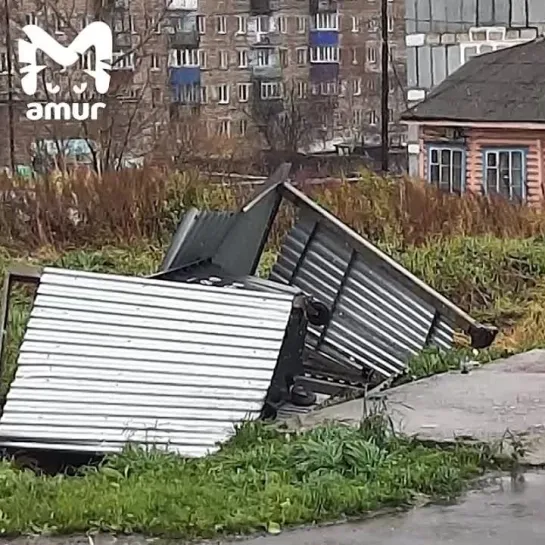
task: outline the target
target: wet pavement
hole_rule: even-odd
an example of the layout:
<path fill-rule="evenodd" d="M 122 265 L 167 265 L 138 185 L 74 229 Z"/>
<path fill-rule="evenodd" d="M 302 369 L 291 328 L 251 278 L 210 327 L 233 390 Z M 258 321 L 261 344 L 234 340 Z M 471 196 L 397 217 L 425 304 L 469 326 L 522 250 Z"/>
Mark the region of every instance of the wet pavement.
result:
<path fill-rule="evenodd" d="M 471 492 L 455 505 L 416 508 L 406 513 L 393 516 L 387 515 L 363 522 L 302 529 L 284 532 L 276 536 L 263 536 L 237 542 L 246 545 L 469 545 L 534 545 L 545 541 L 545 473 L 526 473 L 524 483 L 514 485 L 509 477 L 494 480 L 493 484 L 483 489 Z M 85 537 L 50 539 L 45 538 L 19 539 L 12 541 L 0 540 L 0 544 L 23 545 L 145 545 L 152 543 L 158 545 L 161 541 L 147 539 L 136 536 L 120 538 L 103 536 L 90 539 Z M 233 542 L 224 541 L 220 545 L 229 545 Z M 208 545 L 214 545 L 219 542 L 208 542 Z"/>
<path fill-rule="evenodd" d="M 535 350 L 485 365 L 466 374 L 454 372 L 431 377 L 385 391 L 381 395 L 396 427 L 404 433 L 438 441 L 451 441 L 457 438 L 469 438 L 492 442 L 501 440 L 508 431 L 524 441 L 528 449 L 525 463 L 541 466 L 545 464 L 545 350 Z M 312 427 L 326 421 L 339 421 L 356 424 L 364 417 L 364 403 L 360 398 L 313 412 L 293 419 L 290 424 L 300 428 Z"/>

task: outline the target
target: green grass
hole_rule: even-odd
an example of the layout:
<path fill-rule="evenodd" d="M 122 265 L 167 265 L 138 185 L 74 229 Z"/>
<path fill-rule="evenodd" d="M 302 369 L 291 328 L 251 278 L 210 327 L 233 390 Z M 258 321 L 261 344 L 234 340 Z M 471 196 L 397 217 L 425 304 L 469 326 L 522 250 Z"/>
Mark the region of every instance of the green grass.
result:
<path fill-rule="evenodd" d="M 470 479 L 482 474 L 494 462 L 489 451 L 473 447 L 432 448 L 390 433 L 383 417 L 377 414 L 359 428 L 327 426 L 304 433 L 289 435 L 261 424 L 247 424 L 240 429 L 237 435 L 216 454 L 200 459 L 190 460 L 156 451 L 145 452 L 134 448 L 110 457 L 99 468 L 87 468 L 77 476 L 39 476 L 27 470 L 18 470 L 6 462 L 0 465 L 0 530 L 2 534 L 39 533 L 76 533 L 92 531 L 134 532 L 180 538 L 205 538 L 223 534 L 242 534 L 262 530 L 275 533 L 286 526 L 362 515 L 377 508 L 407 506 L 417 497 L 453 498 L 462 492 Z"/>

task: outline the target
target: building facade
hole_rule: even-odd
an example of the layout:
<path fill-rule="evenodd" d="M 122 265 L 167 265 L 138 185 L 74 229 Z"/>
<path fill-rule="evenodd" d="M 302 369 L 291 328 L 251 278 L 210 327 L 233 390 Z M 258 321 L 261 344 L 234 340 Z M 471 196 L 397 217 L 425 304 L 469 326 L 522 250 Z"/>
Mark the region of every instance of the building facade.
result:
<path fill-rule="evenodd" d="M 432 0 L 405 0 L 407 73 L 407 101 L 410 108 L 425 98 L 430 90 L 474 56 L 519 44 L 534 39 L 545 31 L 545 2 L 541 0 Z M 420 171 L 419 158 L 420 151 L 416 126 L 411 126 L 407 134 L 409 158 L 409 173 L 417 177 Z"/>
<path fill-rule="evenodd" d="M 107 166 L 159 152 L 168 155 L 166 144 L 178 143 L 183 149 L 185 140 L 179 133 L 191 125 L 220 137 L 239 138 L 249 146 L 320 149 L 351 139 L 373 145 L 380 143 L 381 0 L 165 0 L 45 0 L 4 0 L 4 10 L 8 9 L 9 33 L 3 25 L 3 41 L 0 51 L 0 115 L 9 129 L 0 134 L 0 166 L 9 167 L 13 157 L 16 165 L 28 165 L 38 146 L 45 150 L 76 141 L 90 142 L 108 157 Z M 28 121 L 23 112 L 29 99 L 21 93 L 15 46 L 23 25 L 35 23 L 48 31 L 60 43 L 69 44 L 86 23 L 99 19 L 109 23 L 114 33 L 114 63 L 108 96 L 96 96 L 90 89 L 77 100 L 102 100 L 108 105 L 96 124 L 48 120 Z M 388 0 L 388 28 L 391 46 L 390 79 L 391 136 L 393 144 L 401 144 L 405 128 L 397 122 L 405 103 L 404 0 Z M 79 69 L 92 69 L 93 58 L 83 54 Z M 8 57 L 12 57 L 12 96 L 8 92 Z M 48 101 L 47 89 L 36 100 Z M 57 77 L 52 66 L 48 77 Z"/>

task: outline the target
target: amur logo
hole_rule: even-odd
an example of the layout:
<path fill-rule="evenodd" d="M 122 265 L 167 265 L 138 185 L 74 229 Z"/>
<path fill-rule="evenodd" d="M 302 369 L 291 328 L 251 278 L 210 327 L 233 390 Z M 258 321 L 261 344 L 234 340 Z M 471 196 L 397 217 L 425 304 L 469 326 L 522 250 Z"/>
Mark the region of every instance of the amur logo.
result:
<path fill-rule="evenodd" d="M 43 29 L 35 25 L 28 25 L 22 28 L 29 41 L 18 39 L 18 58 L 21 69 L 21 83 L 23 92 L 29 96 L 35 96 L 38 86 L 38 76 L 47 66 L 38 64 L 38 50 L 40 50 L 65 69 L 77 63 L 81 56 L 93 46 L 96 50 L 94 68 L 83 70 L 95 80 L 95 88 L 98 93 L 106 94 L 109 88 L 112 59 L 112 32 L 109 26 L 103 22 L 93 22 L 84 28 L 77 36 L 71 44 L 66 47 L 60 44 Z M 47 103 L 35 102 L 28 103 L 26 116 L 30 120 L 68 120 L 72 119 L 80 121 L 97 119 L 99 110 L 105 108 L 105 104 L 101 102 L 94 103 L 78 102 L 72 104 L 64 102 L 51 102 Z M 73 85 L 72 90 L 76 95 L 83 95 L 88 85 L 84 82 L 80 85 Z M 59 86 L 47 83 L 47 89 L 49 93 L 56 94 L 61 90 Z"/>

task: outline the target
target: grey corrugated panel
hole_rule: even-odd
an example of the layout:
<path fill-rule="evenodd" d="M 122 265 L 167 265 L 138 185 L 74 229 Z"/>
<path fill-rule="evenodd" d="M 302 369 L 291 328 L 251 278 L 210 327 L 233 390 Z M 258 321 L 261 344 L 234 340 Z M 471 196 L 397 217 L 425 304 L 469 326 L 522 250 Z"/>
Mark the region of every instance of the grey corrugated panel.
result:
<path fill-rule="evenodd" d="M 430 344 L 444 350 L 451 348 L 454 342 L 454 334 L 455 328 L 445 317 L 441 316 L 437 322 L 430 339 Z"/>
<path fill-rule="evenodd" d="M 184 215 L 174 235 L 161 266 L 162 271 L 177 268 L 198 261 L 211 258 L 214 254 L 228 231 L 233 225 L 237 217 L 231 212 L 201 211 L 190 209 Z"/>
<path fill-rule="evenodd" d="M 332 231 L 320 224 L 316 229 L 314 219 L 302 217 L 286 238 L 277 262 L 273 268 L 271 280 L 293 284 L 334 309 L 330 323 L 323 335 L 323 329 L 309 326 L 309 346 L 333 359 L 353 367 L 371 369 L 385 377 L 393 376 L 404 370 L 408 360 L 425 346 L 434 322 L 435 308 L 385 273 L 376 257 L 364 252 L 355 252 Z M 443 348 L 451 346 L 453 341 L 448 339 L 452 332 L 447 323 L 439 320 L 439 329 L 431 339 Z"/>
<path fill-rule="evenodd" d="M 194 285 L 47 268 L 43 273 L 20 352 L 16 374 L 8 394 L 0 424 L 0 445 L 9 446 L 107 452 L 120 450 L 127 441 L 141 442 L 170 449 L 187 456 L 200 456 L 215 449 L 215 444 L 229 438 L 235 423 L 259 415 L 274 372 L 292 307 L 293 295 Z"/>

